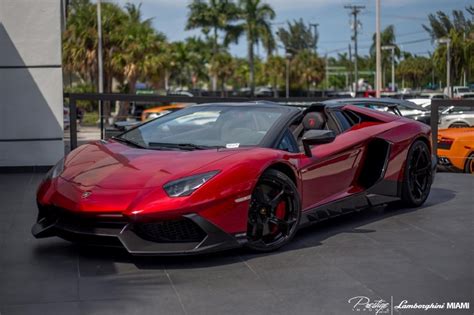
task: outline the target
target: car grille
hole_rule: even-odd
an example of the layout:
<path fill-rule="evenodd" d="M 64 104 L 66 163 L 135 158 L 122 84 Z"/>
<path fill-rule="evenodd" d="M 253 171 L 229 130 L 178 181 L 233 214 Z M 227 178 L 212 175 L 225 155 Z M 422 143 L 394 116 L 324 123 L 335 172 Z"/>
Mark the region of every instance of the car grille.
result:
<path fill-rule="evenodd" d="M 140 237 L 147 240 L 155 242 L 198 242 L 204 239 L 206 235 L 204 231 L 195 223 L 188 219 L 181 219 L 179 220 L 174 220 L 158 222 L 135 224 L 133 228 L 135 233 Z"/>
<path fill-rule="evenodd" d="M 93 228 L 116 228 L 120 229 L 127 224 L 127 220 L 119 213 L 106 213 L 90 214 L 88 215 L 80 213 L 75 213 L 62 208 L 51 206 L 43 207 L 45 206 L 39 206 L 39 214 L 38 219 L 42 219 L 44 218 L 49 222 L 59 222 L 63 224 L 68 224 L 78 226 L 85 226 Z"/>

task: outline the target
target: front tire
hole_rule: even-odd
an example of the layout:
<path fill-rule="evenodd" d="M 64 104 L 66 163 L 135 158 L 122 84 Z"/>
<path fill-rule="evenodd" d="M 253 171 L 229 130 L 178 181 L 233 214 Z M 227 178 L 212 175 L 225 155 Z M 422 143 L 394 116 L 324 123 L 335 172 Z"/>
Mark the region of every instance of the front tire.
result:
<path fill-rule="evenodd" d="M 402 192 L 401 199 L 404 204 L 409 207 L 417 207 L 422 205 L 426 200 L 430 192 L 432 181 L 431 153 L 427 144 L 423 141 L 417 140 L 411 146 L 408 153 L 404 173 L 404 178 L 402 186 Z"/>
<path fill-rule="evenodd" d="M 280 171 L 269 169 L 260 178 L 252 194 L 248 218 L 247 236 L 248 240 L 247 247 L 253 250 L 261 252 L 266 252 L 275 250 L 287 244 L 293 237 L 296 233 L 301 216 L 301 207 L 300 198 L 296 187 L 292 180 L 286 175 Z"/>

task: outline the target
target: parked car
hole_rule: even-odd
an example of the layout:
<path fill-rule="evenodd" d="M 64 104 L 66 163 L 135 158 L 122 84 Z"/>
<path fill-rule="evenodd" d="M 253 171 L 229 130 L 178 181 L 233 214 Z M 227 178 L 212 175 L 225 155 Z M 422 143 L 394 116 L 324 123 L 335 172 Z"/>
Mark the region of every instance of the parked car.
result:
<path fill-rule="evenodd" d="M 190 104 L 186 103 L 177 103 L 175 104 L 168 105 L 162 106 L 158 106 L 150 108 L 147 109 L 143 111 L 141 117 L 141 121 L 147 121 L 152 119 L 157 118 L 170 113 L 181 109 L 184 108 Z"/>
<path fill-rule="evenodd" d="M 438 148 L 437 152 L 438 156 L 438 164 L 449 169 L 453 169 L 467 173 L 474 173 L 474 128 L 451 128 L 449 129 L 440 129 L 438 135 Z"/>
<path fill-rule="evenodd" d="M 443 93 L 439 92 L 424 92 L 417 96 L 417 99 L 430 99 L 428 100 L 437 99 L 448 99 L 448 96 Z"/>
<path fill-rule="evenodd" d="M 357 106 L 361 106 L 383 111 L 387 111 L 391 112 L 396 115 L 411 118 L 426 115 L 424 119 L 415 119 L 424 123 L 429 124 L 429 110 L 408 101 L 400 99 L 386 98 L 348 98 L 344 99 L 331 99 L 322 103 L 329 104 L 334 103 L 345 104 L 352 104 Z"/>
<path fill-rule="evenodd" d="M 468 86 L 453 86 L 452 89 L 452 94 L 453 98 L 460 98 L 462 99 L 467 98 L 474 97 L 474 93 L 471 92 Z M 445 94 L 448 94 L 447 91 L 446 87 L 445 90 Z"/>
<path fill-rule="evenodd" d="M 439 123 L 439 129 L 454 128 L 461 128 L 474 127 L 474 109 L 471 107 L 464 107 L 450 106 L 449 108 L 445 109 L 441 112 Z"/>
<path fill-rule="evenodd" d="M 205 253 L 245 246 L 255 251 L 266 252 L 275 250 L 289 243 L 301 227 L 336 216 L 399 199 L 408 207 L 420 207 L 429 195 L 436 165 L 431 147 L 429 126 L 391 114 L 344 103 L 316 103 L 304 109 L 265 102 L 195 105 L 145 123 L 115 138 L 84 145 L 69 154 L 50 170 L 38 189 L 37 200 L 39 212 L 31 233 L 37 238 L 57 236 L 73 241 L 121 247 L 133 255 L 178 255 Z"/>

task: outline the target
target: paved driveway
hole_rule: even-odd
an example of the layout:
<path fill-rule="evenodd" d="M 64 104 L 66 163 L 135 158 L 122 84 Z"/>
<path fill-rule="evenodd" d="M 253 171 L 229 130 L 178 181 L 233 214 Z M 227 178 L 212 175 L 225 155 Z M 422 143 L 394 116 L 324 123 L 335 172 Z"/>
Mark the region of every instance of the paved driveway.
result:
<path fill-rule="evenodd" d="M 474 176 L 443 173 L 438 175 L 429 199 L 424 207 L 416 209 L 402 209 L 394 207 L 373 209 L 313 226 L 300 232 L 291 244 L 278 252 L 262 255 L 239 250 L 199 257 L 161 258 L 133 258 L 119 250 L 81 247 L 56 238 L 36 240 L 29 234 L 36 215 L 35 190 L 43 174 L 0 174 L 0 315 L 15 314 L 286 314 L 375 314 L 375 312 L 353 310 L 354 301 L 347 303 L 351 297 L 364 296 L 372 300 L 384 299 L 397 305 L 403 300 L 420 304 L 471 301 L 470 310 L 465 314 L 472 314 L 474 310 Z M 463 311 L 452 311 L 445 314 L 464 314 Z M 416 314 L 412 310 L 401 314 Z M 419 311 L 422 315 L 432 313 Z"/>

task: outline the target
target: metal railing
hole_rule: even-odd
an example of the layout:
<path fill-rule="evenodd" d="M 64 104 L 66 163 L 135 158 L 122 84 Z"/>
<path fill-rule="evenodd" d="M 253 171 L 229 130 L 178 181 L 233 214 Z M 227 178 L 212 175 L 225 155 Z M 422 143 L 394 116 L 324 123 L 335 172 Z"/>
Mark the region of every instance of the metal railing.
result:
<path fill-rule="evenodd" d="M 199 104 L 206 103 L 233 102 L 262 101 L 271 101 L 283 103 L 308 103 L 319 102 L 329 99 L 322 97 L 292 97 L 288 98 L 256 97 L 251 98 L 245 97 L 199 97 L 177 96 L 143 95 L 118 94 L 114 93 L 106 94 L 92 93 L 65 93 L 64 97 L 69 100 L 70 130 L 70 150 L 77 148 L 77 101 L 94 101 L 103 102 L 107 101 L 112 103 L 117 101 L 143 103 L 151 104 L 156 103 L 168 104 L 173 103 L 195 103 Z M 452 106 L 472 107 L 472 111 L 474 111 L 474 100 L 464 100 L 432 100 L 431 105 L 431 115 L 430 119 L 431 123 L 433 152 L 437 152 L 438 124 L 440 117 L 440 108 L 444 108 Z M 104 139 L 104 113 L 103 111 L 104 106 L 99 106 L 102 110 L 99 114 L 100 127 L 101 133 L 100 139 Z"/>

